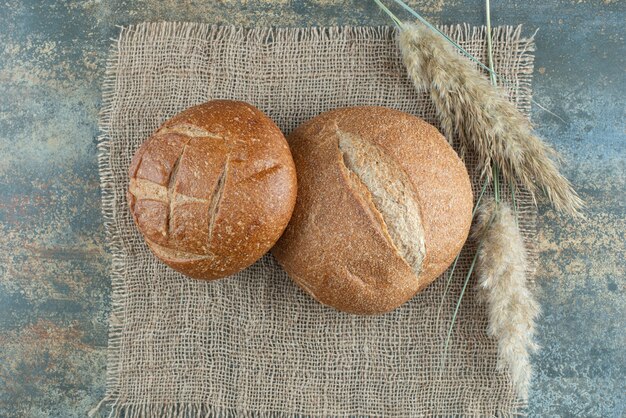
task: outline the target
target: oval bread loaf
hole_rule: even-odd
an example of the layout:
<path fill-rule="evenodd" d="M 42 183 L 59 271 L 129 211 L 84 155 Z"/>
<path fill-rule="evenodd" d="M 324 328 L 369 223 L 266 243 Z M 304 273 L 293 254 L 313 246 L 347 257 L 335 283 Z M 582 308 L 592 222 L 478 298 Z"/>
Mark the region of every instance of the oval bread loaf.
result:
<path fill-rule="evenodd" d="M 470 182 L 465 166 L 438 130 L 421 119 L 399 111 L 377 107 L 355 107 L 334 110 L 320 115 L 297 128 L 288 138 L 296 166 L 298 179 L 298 197 L 291 221 L 272 252 L 293 280 L 320 302 L 346 312 L 370 314 L 387 312 L 401 305 L 445 271 L 463 246 L 470 228 L 473 199 Z"/>
<path fill-rule="evenodd" d="M 271 248 L 286 227 L 294 207 L 297 190 L 295 168 L 286 140 L 276 125 L 258 109 L 244 102 L 216 100 L 187 109 L 164 123 L 139 149 L 134 156 L 129 169 L 130 180 L 128 199 L 133 218 L 153 253 L 171 267 L 191 277 L 202 279 L 218 279 L 234 273 L 252 264 Z"/>

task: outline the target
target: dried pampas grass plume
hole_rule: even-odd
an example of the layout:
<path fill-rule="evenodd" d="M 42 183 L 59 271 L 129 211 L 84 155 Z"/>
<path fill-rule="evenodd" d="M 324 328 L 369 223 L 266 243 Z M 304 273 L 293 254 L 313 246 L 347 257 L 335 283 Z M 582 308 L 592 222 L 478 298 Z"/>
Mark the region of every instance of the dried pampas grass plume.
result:
<path fill-rule="evenodd" d="M 532 371 L 530 363 L 530 352 L 535 351 L 538 347 L 534 341 L 535 321 L 539 313 L 539 307 L 527 285 L 526 274 L 528 266 L 526 252 L 523 241 L 510 207 L 504 202 L 496 203 L 492 198 L 478 208 L 474 235 L 480 244 L 477 255 L 476 268 L 481 297 L 487 304 L 489 321 L 488 334 L 498 340 L 498 369 L 509 371 L 515 391 L 519 397 L 527 400 Z"/>
<path fill-rule="evenodd" d="M 428 90 L 436 107 L 444 134 L 450 139 L 456 134 L 460 141 L 460 152 L 462 157 L 471 149 L 478 155 L 480 167 L 484 175 L 490 176 L 493 163 L 497 164 L 506 182 L 512 184 L 520 183 L 535 196 L 538 190 L 543 190 L 556 210 L 578 216 L 584 204 L 570 184 L 559 172 L 555 162 L 557 155 L 555 151 L 532 133 L 532 127 L 528 119 L 516 109 L 514 105 L 477 70 L 469 60 L 459 55 L 446 40 L 426 27 L 403 23 L 399 39 L 399 46 L 408 72 L 418 90 Z"/>

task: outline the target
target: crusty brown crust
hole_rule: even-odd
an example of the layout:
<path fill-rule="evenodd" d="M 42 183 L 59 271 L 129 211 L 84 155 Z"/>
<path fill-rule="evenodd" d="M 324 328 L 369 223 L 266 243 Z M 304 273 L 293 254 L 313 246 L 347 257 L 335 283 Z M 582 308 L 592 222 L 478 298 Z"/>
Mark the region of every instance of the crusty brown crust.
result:
<path fill-rule="evenodd" d="M 437 129 L 420 119 L 399 111 L 378 107 L 355 107 L 339 109 L 324 113 L 298 127 L 288 138 L 297 169 L 298 183 L 298 197 L 291 221 L 272 252 L 291 277 L 317 300 L 346 312 L 369 314 L 386 312 L 401 305 L 443 273 L 461 249 L 469 233 L 473 200 L 470 182 L 465 166 Z M 338 145 L 338 130 L 372 142 L 395 160 L 408 176 L 416 194 L 421 213 L 425 237 L 426 253 L 418 278 L 390 241 L 384 227 L 372 213 L 372 205 L 350 184 Z"/>
<path fill-rule="evenodd" d="M 154 254 L 171 267 L 189 276 L 202 279 L 218 279 L 234 273 L 250 265 L 267 252 L 280 236 L 289 220 L 296 200 L 296 177 L 294 164 L 286 141 L 279 129 L 269 118 L 253 106 L 243 102 L 215 100 L 185 110 L 164 123 L 137 151 L 129 167 L 130 183 L 128 197 L 131 214 Z"/>

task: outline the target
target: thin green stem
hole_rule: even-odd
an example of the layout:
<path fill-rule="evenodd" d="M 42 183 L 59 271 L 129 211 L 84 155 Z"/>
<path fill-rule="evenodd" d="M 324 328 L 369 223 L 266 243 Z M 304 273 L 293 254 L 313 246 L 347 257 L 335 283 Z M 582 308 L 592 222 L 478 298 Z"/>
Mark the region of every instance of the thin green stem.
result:
<path fill-rule="evenodd" d="M 450 270 L 447 280 L 443 295 L 438 308 L 437 317 L 437 324 L 439 323 L 440 315 L 442 307 L 451 284 L 452 280 L 458 261 L 460 257 L 460 252 L 456 257 Z M 472 212 L 472 219 L 473 219 L 479 206 L 483 196 L 487 188 L 488 182 L 486 179 L 482 188 Z"/>
<path fill-rule="evenodd" d="M 486 0 L 486 19 L 487 41 L 488 54 L 490 73 L 489 71 L 491 81 L 494 86 L 497 84 L 495 74 L 494 76 L 495 70 L 492 48 L 492 32 L 491 28 L 490 7 L 490 0 Z"/>
<path fill-rule="evenodd" d="M 474 217 L 479 206 L 483 196 L 486 190 L 488 182 L 486 180 L 481 190 L 481 192 L 477 200 L 472 212 L 472 218 Z"/>
<path fill-rule="evenodd" d="M 494 77 L 495 69 L 493 56 L 492 41 L 491 19 L 490 14 L 490 0 L 486 0 L 486 11 L 487 51 L 489 66 L 492 71 L 490 71 L 490 79 L 493 86 L 497 86 L 497 81 L 495 75 Z M 496 162 L 492 162 L 492 170 L 494 181 L 494 198 L 497 206 L 500 203 L 499 167 Z"/>
<path fill-rule="evenodd" d="M 447 294 L 452 281 L 453 276 L 456 268 L 456 266 L 460 257 L 460 252 L 456 257 L 453 264 L 451 269 L 448 275 L 448 279 L 446 283 L 446 286 L 439 305 L 437 313 L 437 323 L 438 325 L 439 321 L 441 310 Z"/>
<path fill-rule="evenodd" d="M 487 53 L 489 60 L 489 66 L 493 69 L 495 68 L 493 62 L 493 52 L 491 40 L 491 11 L 490 0 L 485 0 L 485 17 L 487 21 Z M 515 215 L 515 223 L 517 226 L 517 203 L 515 200 L 515 186 L 512 180 L 509 180 L 509 188 L 511 191 L 511 200 L 513 204 L 513 212 Z M 492 83 L 495 87 L 497 84 L 495 77 L 491 77 L 491 85 Z M 498 200 L 496 197 L 496 203 Z"/>
<path fill-rule="evenodd" d="M 500 201 L 500 195 L 499 168 L 496 162 L 493 162 L 492 165 L 493 186 L 494 190 L 494 199 L 496 203 L 497 206 Z"/>
<path fill-rule="evenodd" d="M 444 351 L 441 366 L 442 371 L 445 364 L 445 362 L 448 348 L 451 337 L 452 332 L 458 313 L 460 306 L 462 300 L 473 271 L 478 255 L 479 251 L 477 249 L 467 274 L 465 280 L 460 296 L 457 302 L 455 310 L 453 314 L 452 320 L 449 328 L 444 346 Z"/>
<path fill-rule="evenodd" d="M 516 226 L 518 226 L 519 228 L 518 215 L 518 210 L 516 197 L 515 190 L 515 186 L 511 179 L 510 183 L 510 187 L 513 210 L 515 215 Z"/>
<path fill-rule="evenodd" d="M 440 373 L 442 373 L 445 362 L 453 328 L 460 308 L 461 302 L 465 293 L 468 284 L 471 277 L 482 246 L 482 242 L 479 242 L 477 248 L 468 271 L 458 300 L 453 315 L 451 323 L 449 328 L 444 346 L 444 351 L 441 363 Z M 489 229 L 495 218 L 497 207 L 492 214 L 485 229 Z"/>
<path fill-rule="evenodd" d="M 396 25 L 397 26 L 401 28 L 403 27 L 403 23 L 379 0 L 374 0 L 375 3 L 393 20 Z"/>

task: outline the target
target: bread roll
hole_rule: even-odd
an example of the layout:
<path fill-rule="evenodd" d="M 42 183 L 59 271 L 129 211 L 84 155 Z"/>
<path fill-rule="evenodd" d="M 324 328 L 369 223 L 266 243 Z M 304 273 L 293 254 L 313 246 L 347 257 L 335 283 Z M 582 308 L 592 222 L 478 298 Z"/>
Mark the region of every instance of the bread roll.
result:
<path fill-rule="evenodd" d="M 169 266 L 189 276 L 200 279 L 218 279 L 237 272 L 253 263 L 271 248 L 283 231 L 291 215 L 296 199 L 296 177 L 294 164 L 286 140 L 275 124 L 259 110 L 247 103 L 223 100 L 216 100 L 187 109 L 164 123 L 139 149 L 134 156 L 129 170 L 130 180 L 128 199 L 133 218 L 152 252 Z"/>
<path fill-rule="evenodd" d="M 473 199 L 470 182 L 465 166 L 438 130 L 421 119 L 399 111 L 378 107 L 355 107 L 334 110 L 320 115 L 297 128 L 288 138 L 296 166 L 298 179 L 298 197 L 291 221 L 272 252 L 293 280 L 320 302 L 342 311 L 361 314 L 373 314 L 387 312 L 403 304 L 447 269 L 464 244 L 470 228 Z"/>

